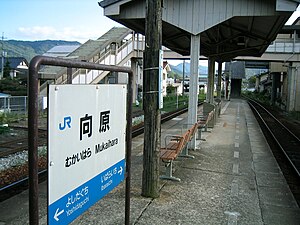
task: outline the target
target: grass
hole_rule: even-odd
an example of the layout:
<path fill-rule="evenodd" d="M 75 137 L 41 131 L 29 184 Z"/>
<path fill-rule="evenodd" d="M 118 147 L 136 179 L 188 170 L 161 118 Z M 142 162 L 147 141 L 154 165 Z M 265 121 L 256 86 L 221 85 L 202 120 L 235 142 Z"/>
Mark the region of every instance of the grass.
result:
<path fill-rule="evenodd" d="M 189 100 L 189 96 L 187 95 L 180 95 L 176 96 L 175 94 L 169 94 L 163 98 L 163 108 L 160 110 L 163 112 L 169 112 L 173 111 L 177 109 L 181 109 L 188 106 Z M 135 106 L 137 105 L 133 104 L 133 111 L 141 109 L 143 109 L 143 103 L 141 102 L 139 102 L 139 106 Z M 205 94 L 201 93 L 198 96 L 198 101 L 200 102 L 204 100 L 206 96 Z"/>

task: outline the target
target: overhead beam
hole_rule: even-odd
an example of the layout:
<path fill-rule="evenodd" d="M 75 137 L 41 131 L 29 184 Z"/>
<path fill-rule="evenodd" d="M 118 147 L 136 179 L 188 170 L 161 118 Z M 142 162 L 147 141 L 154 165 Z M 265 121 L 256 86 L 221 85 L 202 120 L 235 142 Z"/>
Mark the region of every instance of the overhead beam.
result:
<path fill-rule="evenodd" d="M 257 34 L 251 33 L 247 31 L 244 29 L 239 28 L 232 25 L 229 25 L 225 23 L 221 23 L 220 26 L 224 26 L 236 31 L 240 32 L 240 33 L 244 35 L 242 36 L 246 36 L 251 38 L 255 40 L 259 39 L 265 41 L 269 40 L 263 36 Z"/>

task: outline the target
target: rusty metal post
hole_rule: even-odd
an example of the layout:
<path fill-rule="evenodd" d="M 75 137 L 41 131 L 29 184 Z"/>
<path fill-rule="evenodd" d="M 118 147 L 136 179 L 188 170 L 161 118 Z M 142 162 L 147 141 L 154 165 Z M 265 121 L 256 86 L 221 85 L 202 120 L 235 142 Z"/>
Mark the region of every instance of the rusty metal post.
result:
<path fill-rule="evenodd" d="M 67 70 L 67 84 L 72 84 L 72 68 L 68 67 Z"/>
<path fill-rule="evenodd" d="M 39 64 L 35 61 L 31 61 L 29 68 L 29 100 L 28 105 L 29 103 L 28 110 L 28 151 L 29 173 L 29 224 L 34 225 L 38 225 L 39 218 L 38 197 L 38 137 L 38 74 L 37 72 L 39 68 Z"/>
<path fill-rule="evenodd" d="M 126 175 L 127 173 L 126 180 L 125 201 L 125 225 L 129 225 L 130 223 L 130 195 L 131 175 L 131 159 L 132 139 L 132 111 L 133 91 L 133 86 L 132 88 L 133 82 L 133 73 L 128 73 L 128 82 L 127 91 L 128 89 L 127 98 L 127 114 L 126 139 Z"/>

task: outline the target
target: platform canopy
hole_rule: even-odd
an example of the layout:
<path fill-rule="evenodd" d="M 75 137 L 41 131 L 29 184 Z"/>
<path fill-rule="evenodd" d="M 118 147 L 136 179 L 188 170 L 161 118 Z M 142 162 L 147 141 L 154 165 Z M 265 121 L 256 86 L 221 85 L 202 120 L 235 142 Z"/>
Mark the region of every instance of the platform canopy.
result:
<path fill-rule="evenodd" d="M 300 2 L 300 0 L 162 0 L 162 4 L 163 36 L 162 41 L 164 46 L 183 55 L 190 55 L 190 51 L 191 35 L 196 35 L 200 34 L 201 40 L 201 55 L 224 61 L 229 60 L 238 56 L 261 56 L 271 42 L 275 39 L 277 34 L 281 29 L 289 18 Z M 104 9 L 104 15 L 116 21 L 137 32 L 145 34 L 145 0 L 104 0 L 99 3 Z"/>

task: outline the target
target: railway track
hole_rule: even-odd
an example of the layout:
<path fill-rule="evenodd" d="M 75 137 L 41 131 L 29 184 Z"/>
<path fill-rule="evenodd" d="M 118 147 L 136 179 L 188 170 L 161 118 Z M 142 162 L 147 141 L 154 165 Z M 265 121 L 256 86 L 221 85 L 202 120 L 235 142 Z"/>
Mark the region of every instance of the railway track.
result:
<path fill-rule="evenodd" d="M 28 135 L 27 131 L 27 127 L 19 127 L 13 126 L 15 127 L 11 127 L 14 131 L 14 132 L 18 133 L 18 137 L 14 137 L 14 135 L 8 138 L 4 141 L 0 141 L 0 158 L 2 157 L 6 157 L 10 155 L 21 151 L 28 150 L 28 139 L 27 135 Z M 43 129 L 39 129 L 39 135 L 38 139 L 39 141 L 39 145 L 46 145 L 47 143 L 47 130 Z"/>
<path fill-rule="evenodd" d="M 257 102 L 253 100 L 247 99 L 250 106 L 254 112 L 260 124 L 268 142 L 278 163 L 295 198 L 300 206 L 300 138 L 290 129 L 285 125 L 268 110 L 264 106 Z"/>
<path fill-rule="evenodd" d="M 21 151 L 28 150 L 27 128 L 22 128 L 16 127 L 13 129 L 22 129 L 25 131 L 22 137 L 12 139 L 5 142 L 0 143 L 0 157 L 5 157 L 11 154 Z M 21 179 L 13 182 L 9 184 L 2 187 L 0 185 L 0 202 L 28 188 L 28 177 L 22 177 Z M 177 110 L 169 113 L 163 114 L 161 118 L 161 124 L 183 113 L 187 112 L 187 108 Z M 39 145 L 47 145 L 47 130 L 43 129 L 39 130 Z M 144 124 L 142 123 L 133 127 L 132 137 L 136 137 L 144 132 Z M 47 179 L 47 169 L 41 167 L 41 171 L 39 173 L 39 180 L 43 181 Z M 140 116 L 144 112 L 140 111 L 136 113 L 135 112 L 134 116 Z M 200 106 L 203 103 L 199 103 Z"/>

